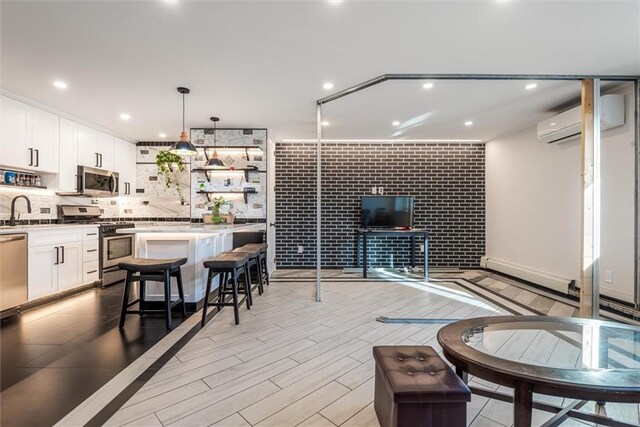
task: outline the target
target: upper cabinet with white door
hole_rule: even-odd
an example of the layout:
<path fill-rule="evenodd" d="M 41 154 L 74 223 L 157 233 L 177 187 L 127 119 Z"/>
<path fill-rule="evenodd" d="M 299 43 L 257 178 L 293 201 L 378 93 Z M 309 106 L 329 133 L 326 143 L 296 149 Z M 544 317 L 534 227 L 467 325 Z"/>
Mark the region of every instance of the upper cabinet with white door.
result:
<path fill-rule="evenodd" d="M 115 138 L 114 143 L 114 153 L 117 153 L 114 160 L 114 170 L 119 173 L 119 192 L 120 196 L 126 196 L 135 194 L 136 172 L 136 145 L 120 139 Z"/>
<path fill-rule="evenodd" d="M 58 181 L 58 190 L 64 192 L 73 192 L 77 191 L 78 175 L 77 177 L 78 155 L 79 124 L 63 118 L 60 118 L 60 126 L 59 137 L 60 151 Z"/>
<path fill-rule="evenodd" d="M 114 137 L 105 133 L 85 126 L 79 125 L 78 132 L 78 165 L 108 170 L 112 170 L 114 166 L 113 162 L 114 154 Z"/>
<path fill-rule="evenodd" d="M 58 116 L 5 96 L 0 96 L 1 105 L 0 112 L 0 166 L 51 173 L 57 173 L 59 150 L 58 143 L 59 121 Z"/>

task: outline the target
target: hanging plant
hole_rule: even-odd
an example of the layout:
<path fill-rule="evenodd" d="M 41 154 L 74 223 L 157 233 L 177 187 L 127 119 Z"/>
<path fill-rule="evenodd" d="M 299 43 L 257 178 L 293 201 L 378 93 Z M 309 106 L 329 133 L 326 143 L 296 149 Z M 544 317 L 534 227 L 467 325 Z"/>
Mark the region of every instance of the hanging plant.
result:
<path fill-rule="evenodd" d="M 164 178 L 166 187 L 168 188 L 175 187 L 179 195 L 182 204 L 185 205 L 185 200 L 179 183 L 178 174 L 184 171 L 184 166 L 182 157 L 176 154 L 171 153 L 165 149 L 158 152 L 156 159 L 156 164 L 158 168 L 158 174 Z"/>

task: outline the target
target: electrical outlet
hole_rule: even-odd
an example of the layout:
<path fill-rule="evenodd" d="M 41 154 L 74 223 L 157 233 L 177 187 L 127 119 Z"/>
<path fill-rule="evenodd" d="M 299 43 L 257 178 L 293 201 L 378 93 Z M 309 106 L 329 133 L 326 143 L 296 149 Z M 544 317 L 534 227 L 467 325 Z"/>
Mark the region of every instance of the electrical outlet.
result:
<path fill-rule="evenodd" d="M 379 195 L 383 195 L 384 193 L 383 187 L 378 187 L 378 193 Z"/>
<path fill-rule="evenodd" d="M 420 244 L 420 252 L 423 253 L 424 251 L 424 244 Z"/>
<path fill-rule="evenodd" d="M 605 274 L 605 280 L 607 283 L 611 283 L 613 282 L 612 271 L 606 271 Z"/>
<path fill-rule="evenodd" d="M 297 252 L 298 254 L 302 254 L 304 251 L 304 247 L 302 245 L 298 245 L 297 248 Z"/>
<path fill-rule="evenodd" d="M 375 194 L 373 195 L 377 194 L 377 187 L 375 186 L 374 185 L 371 189 L 371 194 Z"/>

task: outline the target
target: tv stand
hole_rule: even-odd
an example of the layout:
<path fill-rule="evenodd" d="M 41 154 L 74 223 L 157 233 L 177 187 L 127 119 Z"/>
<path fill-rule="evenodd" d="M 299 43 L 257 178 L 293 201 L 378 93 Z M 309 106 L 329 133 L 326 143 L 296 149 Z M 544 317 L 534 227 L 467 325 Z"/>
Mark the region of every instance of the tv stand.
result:
<path fill-rule="evenodd" d="M 362 238 L 362 256 L 363 278 L 367 278 L 367 242 L 370 237 L 410 237 L 411 241 L 411 259 L 412 267 L 415 267 L 415 237 L 422 237 L 424 246 L 424 277 L 428 279 L 428 233 L 426 229 L 411 228 L 407 229 L 401 228 L 357 228 L 358 239 Z"/>

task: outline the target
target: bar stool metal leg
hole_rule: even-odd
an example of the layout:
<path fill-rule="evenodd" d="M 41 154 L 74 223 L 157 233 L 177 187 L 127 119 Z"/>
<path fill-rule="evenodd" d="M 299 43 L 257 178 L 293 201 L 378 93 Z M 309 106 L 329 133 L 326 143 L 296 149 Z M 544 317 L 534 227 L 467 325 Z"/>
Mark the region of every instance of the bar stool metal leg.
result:
<path fill-rule="evenodd" d="M 251 306 L 252 304 L 253 306 L 252 291 L 250 270 L 248 266 L 250 264 L 247 262 L 244 266 L 244 285 L 246 294 L 247 302 L 247 309 L 250 310 Z"/>
<path fill-rule="evenodd" d="M 218 304 L 222 304 L 225 300 L 225 293 L 227 285 L 228 278 L 228 274 L 227 272 L 223 272 L 222 274 L 221 272 L 221 277 L 219 282 L 218 293 Z M 217 310 L 220 311 L 222 307 L 218 305 Z"/>
<path fill-rule="evenodd" d="M 146 310 L 145 309 L 145 301 L 146 287 L 146 283 L 144 280 L 140 280 L 139 283 L 139 299 L 140 299 L 139 303 L 139 307 L 140 311 Z M 141 312 L 139 315 L 141 317 L 145 314 Z"/>
<path fill-rule="evenodd" d="M 235 324 L 238 325 L 239 323 L 239 318 L 238 295 L 238 282 L 236 273 L 236 269 L 233 269 L 231 274 L 232 278 L 232 292 L 233 302 L 234 314 Z"/>
<path fill-rule="evenodd" d="M 261 262 L 261 257 L 259 254 L 258 257 L 256 261 L 256 270 L 258 277 L 258 290 L 260 295 L 262 295 L 264 291 L 264 281 Z"/>
<path fill-rule="evenodd" d="M 165 300 L 165 305 L 166 325 L 167 329 L 171 330 L 172 323 L 171 310 L 171 275 L 169 270 L 165 270 L 164 275 Z"/>
<path fill-rule="evenodd" d="M 183 284 L 181 270 L 179 268 L 176 275 L 179 297 L 181 300 L 181 304 L 183 318 L 187 316 L 185 299 L 184 296 Z"/>
<path fill-rule="evenodd" d="M 205 291 L 202 321 L 201 323 L 203 327 L 205 324 L 206 316 L 209 303 L 209 298 L 210 294 L 214 275 L 213 271 L 209 268 L 207 279 L 206 291 Z"/>
<path fill-rule="evenodd" d="M 119 324 L 119 329 L 123 329 L 125 324 L 126 314 L 128 307 L 129 298 L 131 282 L 131 278 L 133 274 L 131 271 L 127 271 L 127 274 L 124 286 L 123 299 Z"/>

